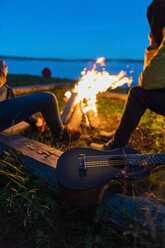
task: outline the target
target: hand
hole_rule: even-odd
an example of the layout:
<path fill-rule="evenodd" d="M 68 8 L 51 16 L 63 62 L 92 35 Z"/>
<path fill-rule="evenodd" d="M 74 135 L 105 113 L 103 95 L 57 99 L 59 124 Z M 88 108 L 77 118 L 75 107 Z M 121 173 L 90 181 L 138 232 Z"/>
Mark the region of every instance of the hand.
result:
<path fill-rule="evenodd" d="M 8 66 L 5 65 L 5 61 L 3 60 L 1 60 L 0 63 L 0 71 L 5 75 L 3 76 L 7 77 L 8 70 Z"/>
<path fill-rule="evenodd" d="M 150 30 L 148 37 L 150 42 L 150 46 L 149 49 L 152 50 L 158 48 L 159 46 L 156 42 L 153 36 L 151 31 Z"/>

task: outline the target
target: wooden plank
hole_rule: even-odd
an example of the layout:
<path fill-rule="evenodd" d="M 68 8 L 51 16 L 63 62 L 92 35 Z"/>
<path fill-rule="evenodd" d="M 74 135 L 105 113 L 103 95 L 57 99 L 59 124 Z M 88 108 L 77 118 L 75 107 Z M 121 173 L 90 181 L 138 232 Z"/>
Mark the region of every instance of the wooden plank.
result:
<path fill-rule="evenodd" d="M 12 149 L 13 150 L 19 152 L 19 157 L 21 161 L 22 164 L 27 171 L 36 176 L 39 177 L 43 178 L 48 185 L 48 187 L 55 191 L 57 190 L 57 186 L 56 173 L 55 169 L 57 164 L 58 159 L 62 152 L 58 150 L 41 143 L 22 136 L 16 135 L 6 136 L 8 135 L 0 135 L 0 151 Z"/>
<path fill-rule="evenodd" d="M 50 84 L 42 85 L 33 85 L 25 86 L 13 87 L 13 90 L 15 94 L 30 93 L 40 91 L 42 91 L 54 89 L 61 87 L 65 87 L 70 85 L 70 84 L 66 82 L 67 83 L 59 83 L 61 82 L 57 83 L 59 82 Z"/>
<path fill-rule="evenodd" d="M 135 197 L 123 195 L 115 195 L 104 200 L 102 205 L 104 209 L 109 216 L 110 221 L 115 225 L 118 229 L 134 235 L 142 240 L 146 237 L 152 240 L 158 240 L 165 244 L 165 201 L 162 199 L 158 199 L 151 194 L 143 194 L 145 195 Z"/>
<path fill-rule="evenodd" d="M 23 121 L 19 123 L 15 125 L 14 125 L 0 133 L 3 134 L 7 134 L 5 135 L 9 134 L 7 135 L 17 134 L 21 132 L 30 127 L 30 125 L 26 122 Z"/>
<path fill-rule="evenodd" d="M 0 135 L 0 143 L 5 145 L 18 151 L 25 155 L 27 155 L 37 160 L 53 167 L 56 167 L 55 161 L 57 161 L 57 160 L 62 153 L 62 152 L 46 145 L 37 141 L 18 135 L 13 135 L 9 136 L 5 135 Z"/>

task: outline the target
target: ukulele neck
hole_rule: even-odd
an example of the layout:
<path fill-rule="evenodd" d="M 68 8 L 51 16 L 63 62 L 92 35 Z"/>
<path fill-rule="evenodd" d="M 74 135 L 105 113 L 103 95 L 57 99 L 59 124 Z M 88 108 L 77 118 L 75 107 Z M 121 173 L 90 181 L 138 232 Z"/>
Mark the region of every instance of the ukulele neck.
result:
<path fill-rule="evenodd" d="M 79 170 L 84 172 L 88 169 L 86 168 L 110 166 L 117 167 L 128 166 L 132 167 L 145 166 L 154 166 L 158 165 L 165 164 L 165 153 L 157 153 L 159 154 L 154 153 L 152 154 L 134 154 L 114 155 L 110 155 L 90 156 L 80 155 L 79 158 Z"/>

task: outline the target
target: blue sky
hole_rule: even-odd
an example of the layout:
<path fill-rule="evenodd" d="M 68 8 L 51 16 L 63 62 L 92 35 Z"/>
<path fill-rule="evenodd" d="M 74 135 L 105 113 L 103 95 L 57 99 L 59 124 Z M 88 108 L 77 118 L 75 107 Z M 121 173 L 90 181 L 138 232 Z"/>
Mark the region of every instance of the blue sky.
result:
<path fill-rule="evenodd" d="M 146 11 L 148 6 L 151 2 L 151 0 L 98 0 L 26 0 L 6 0 L 1 3 L 1 17 L 0 30 L 1 34 L 0 51 L 0 55 L 32 57 L 76 59 L 83 58 L 96 58 L 102 56 L 111 59 L 117 58 L 134 59 L 143 59 L 146 46 L 148 46 L 148 37 L 149 27 L 146 16 Z"/>

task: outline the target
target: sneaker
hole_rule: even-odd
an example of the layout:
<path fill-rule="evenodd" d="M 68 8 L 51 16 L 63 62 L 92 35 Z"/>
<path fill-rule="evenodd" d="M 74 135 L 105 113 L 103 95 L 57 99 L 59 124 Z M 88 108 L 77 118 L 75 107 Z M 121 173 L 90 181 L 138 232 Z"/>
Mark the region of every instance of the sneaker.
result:
<path fill-rule="evenodd" d="M 64 127 L 62 137 L 63 140 L 67 140 L 72 139 L 73 140 L 74 139 L 78 139 L 79 138 L 81 133 L 80 132 L 79 130 L 72 128 L 70 128 L 66 125 L 64 125 Z"/>
<path fill-rule="evenodd" d="M 109 142 L 103 144 L 91 143 L 90 146 L 92 149 L 103 151 L 108 151 L 121 148 L 125 148 L 129 147 L 129 144 L 124 145 L 117 143 L 119 144 L 115 143 L 112 139 L 111 141 L 107 141 Z"/>
<path fill-rule="evenodd" d="M 102 140 L 102 141 L 107 142 L 112 139 L 115 133 L 115 131 L 110 132 L 102 131 L 100 132 L 100 136 Z"/>

